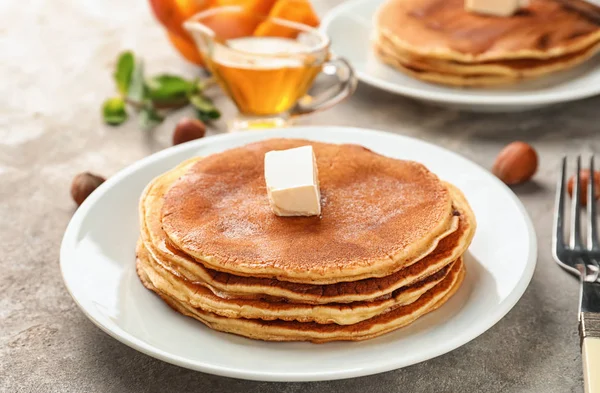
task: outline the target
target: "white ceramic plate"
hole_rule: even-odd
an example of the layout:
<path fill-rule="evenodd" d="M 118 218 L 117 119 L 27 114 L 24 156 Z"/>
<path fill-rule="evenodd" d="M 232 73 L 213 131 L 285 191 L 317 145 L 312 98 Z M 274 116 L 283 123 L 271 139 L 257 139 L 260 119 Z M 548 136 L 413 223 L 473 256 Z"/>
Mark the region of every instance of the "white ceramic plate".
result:
<path fill-rule="evenodd" d="M 322 29 L 331 39 L 333 52 L 348 59 L 355 69 L 360 80 L 369 84 L 388 91 L 435 104 L 475 111 L 500 112 L 507 111 L 521 111 L 584 98 L 600 94 L 600 55 L 571 70 L 506 87 L 470 89 L 447 87 L 420 81 L 393 69 L 379 61 L 372 50 L 371 40 L 373 33 L 373 16 L 377 8 L 385 0 L 353 0 L 342 4 L 328 13 L 322 21 Z"/>
<path fill-rule="evenodd" d="M 115 175 L 98 188 L 75 213 L 66 231 L 61 248 L 60 262 L 64 281 L 73 298 L 87 316 L 104 331 L 125 344 L 151 356 L 181 366 L 214 374 L 247 379 L 277 381 L 327 380 L 361 376 L 403 367 L 441 355 L 470 341 L 491 327 L 511 309 L 524 292 L 533 273 L 536 260 L 536 239 L 532 225 L 522 205 L 510 190 L 486 170 L 450 151 L 415 139 L 381 132 L 341 127 L 299 127 L 281 130 L 220 135 L 170 148 L 139 161 Z M 438 310 L 420 319 L 408 327 L 375 339 L 358 343 L 342 342 L 317 345 L 308 343 L 266 343 L 210 330 L 199 322 L 176 313 L 140 283 L 134 269 L 134 250 L 138 234 L 138 199 L 143 189 L 151 179 L 190 157 L 209 154 L 270 137 L 296 137 L 336 143 L 357 143 L 389 156 L 420 161 L 441 177 L 462 189 L 470 202 L 478 220 L 478 229 L 466 259 L 467 274 L 464 284 L 453 298 Z"/>

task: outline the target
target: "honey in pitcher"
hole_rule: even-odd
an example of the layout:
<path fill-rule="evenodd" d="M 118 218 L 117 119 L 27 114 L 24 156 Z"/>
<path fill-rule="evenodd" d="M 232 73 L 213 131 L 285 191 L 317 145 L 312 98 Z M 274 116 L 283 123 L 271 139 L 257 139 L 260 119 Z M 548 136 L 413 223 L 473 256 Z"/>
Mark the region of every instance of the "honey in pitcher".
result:
<path fill-rule="evenodd" d="M 234 102 L 242 114 L 249 116 L 260 116 L 284 113 L 293 107 L 299 99 L 306 94 L 320 70 L 322 61 L 317 61 L 314 55 L 309 53 L 310 47 L 294 39 L 275 37 L 245 37 L 227 40 L 226 44 L 216 43 L 209 59 L 208 65 L 218 82 Z"/>

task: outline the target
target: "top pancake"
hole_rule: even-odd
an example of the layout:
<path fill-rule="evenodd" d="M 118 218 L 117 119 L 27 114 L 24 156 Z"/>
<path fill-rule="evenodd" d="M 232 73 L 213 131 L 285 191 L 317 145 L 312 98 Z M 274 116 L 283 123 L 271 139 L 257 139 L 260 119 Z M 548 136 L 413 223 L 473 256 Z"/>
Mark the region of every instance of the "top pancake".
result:
<path fill-rule="evenodd" d="M 273 277 L 286 281 L 324 284 L 388 275 L 435 249 L 439 239 L 448 234 L 453 222 L 452 202 L 446 186 L 422 165 L 414 162 L 391 159 L 354 145 L 336 145 L 289 139 L 272 139 L 206 157 L 194 164 L 165 194 L 162 215 L 163 229 L 173 244 L 179 249 L 203 262 L 209 268 L 242 276 Z M 322 217 L 278 217 L 270 210 L 264 179 L 264 153 L 273 150 L 282 150 L 312 144 L 316 155 L 322 199 Z"/>
<path fill-rule="evenodd" d="M 379 33 L 383 35 L 396 46 L 413 53 L 428 57 L 468 62 L 525 58 L 545 59 L 579 51 L 589 47 L 600 40 L 600 8 L 581 0 L 531 0 L 528 7 L 509 17 L 494 17 L 467 12 L 464 7 L 464 0 L 390 0 L 382 5 L 377 14 L 375 22 Z"/>
<path fill-rule="evenodd" d="M 202 263 L 173 247 L 162 229 L 160 213 L 162 211 L 164 194 L 183 173 L 200 158 L 194 158 L 183 163 L 174 169 L 154 179 L 146 188 L 140 200 L 140 215 L 141 239 L 146 249 L 156 261 L 172 274 L 191 282 L 205 286 L 219 296 L 227 298 L 257 299 L 312 304 L 343 303 L 361 301 L 367 301 L 386 296 L 397 289 L 411 284 L 437 272 L 456 259 L 465 252 L 474 234 L 476 223 L 473 213 L 461 192 L 452 185 L 446 184 L 450 192 L 453 202 L 454 213 L 458 220 L 458 228 L 449 235 L 440 240 L 436 249 L 419 261 L 388 276 L 326 285 L 295 283 L 270 278 L 250 277 L 243 277 L 206 268 Z"/>

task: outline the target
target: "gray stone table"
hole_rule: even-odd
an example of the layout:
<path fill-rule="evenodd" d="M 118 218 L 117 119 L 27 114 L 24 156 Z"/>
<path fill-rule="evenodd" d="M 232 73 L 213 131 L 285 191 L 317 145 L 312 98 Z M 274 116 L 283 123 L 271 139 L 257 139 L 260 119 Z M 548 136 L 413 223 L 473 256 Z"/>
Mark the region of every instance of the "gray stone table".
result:
<path fill-rule="evenodd" d="M 0 69 L 2 93 L 0 97 L 0 392 L 259 392 L 517 392 L 583 392 L 576 321 L 577 281 L 554 266 L 549 249 L 555 176 L 561 155 L 593 152 L 600 147 L 600 97 L 528 113 L 493 115 L 473 114 L 432 107 L 361 85 L 355 95 L 338 107 L 303 120 L 308 124 L 347 125 L 379 129 L 428 140 L 457 152 L 488 168 L 499 150 L 507 143 L 520 138 L 533 144 L 540 154 L 541 166 L 533 182 L 514 188 L 534 221 L 539 243 L 539 258 L 533 281 L 519 303 L 502 321 L 474 341 L 446 355 L 404 369 L 356 379 L 315 383 L 264 383 L 229 379 L 183 369 L 143 355 L 109 337 L 87 320 L 68 295 L 59 272 L 59 247 L 63 232 L 75 209 L 68 192 L 73 174 L 88 170 L 109 176 L 141 158 L 170 145 L 173 123 L 186 112 L 174 115 L 151 134 L 138 129 L 134 120 L 119 128 L 103 126 L 99 110 L 102 100 L 115 92 L 110 76 L 117 52 L 130 48 L 147 60 L 149 71 L 172 71 L 192 76 L 195 70 L 178 57 L 151 16 L 146 1 L 92 0 L 19 1 L 5 0 L 0 4 Z M 218 104 L 225 109 L 225 118 L 233 113 L 231 104 L 219 97 Z M 210 133 L 222 132 L 224 125 L 220 123 Z"/>

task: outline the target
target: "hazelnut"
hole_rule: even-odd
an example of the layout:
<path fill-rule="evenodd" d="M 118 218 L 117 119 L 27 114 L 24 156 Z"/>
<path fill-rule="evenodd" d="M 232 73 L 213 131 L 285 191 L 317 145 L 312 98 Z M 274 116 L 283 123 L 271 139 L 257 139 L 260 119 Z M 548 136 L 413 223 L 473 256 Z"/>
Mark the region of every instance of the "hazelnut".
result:
<path fill-rule="evenodd" d="M 201 121 L 197 119 L 189 118 L 182 118 L 177 124 L 173 134 L 173 145 L 176 145 L 204 137 L 206 132 L 206 128 L 205 124 Z"/>
<path fill-rule="evenodd" d="M 101 184 L 107 179 L 100 176 L 95 175 L 88 172 L 77 174 L 74 178 L 71 185 L 71 196 L 78 206 L 82 204 L 85 199 Z"/>
<path fill-rule="evenodd" d="M 536 151 L 528 143 L 517 141 L 509 144 L 500 152 L 496 159 L 492 168 L 492 172 L 501 180 L 508 185 L 512 185 L 521 183 L 527 181 L 532 178 L 536 171 L 538 166 L 538 157 Z"/>
<path fill-rule="evenodd" d="M 580 178 L 581 194 L 580 198 L 581 202 L 584 206 L 587 204 L 587 188 L 590 175 L 590 169 L 584 169 L 580 171 Z M 594 196 L 596 200 L 600 199 L 600 171 L 594 171 Z M 571 197 L 573 197 L 573 191 L 575 180 L 575 175 L 572 175 L 569 179 L 567 185 L 568 192 Z"/>

